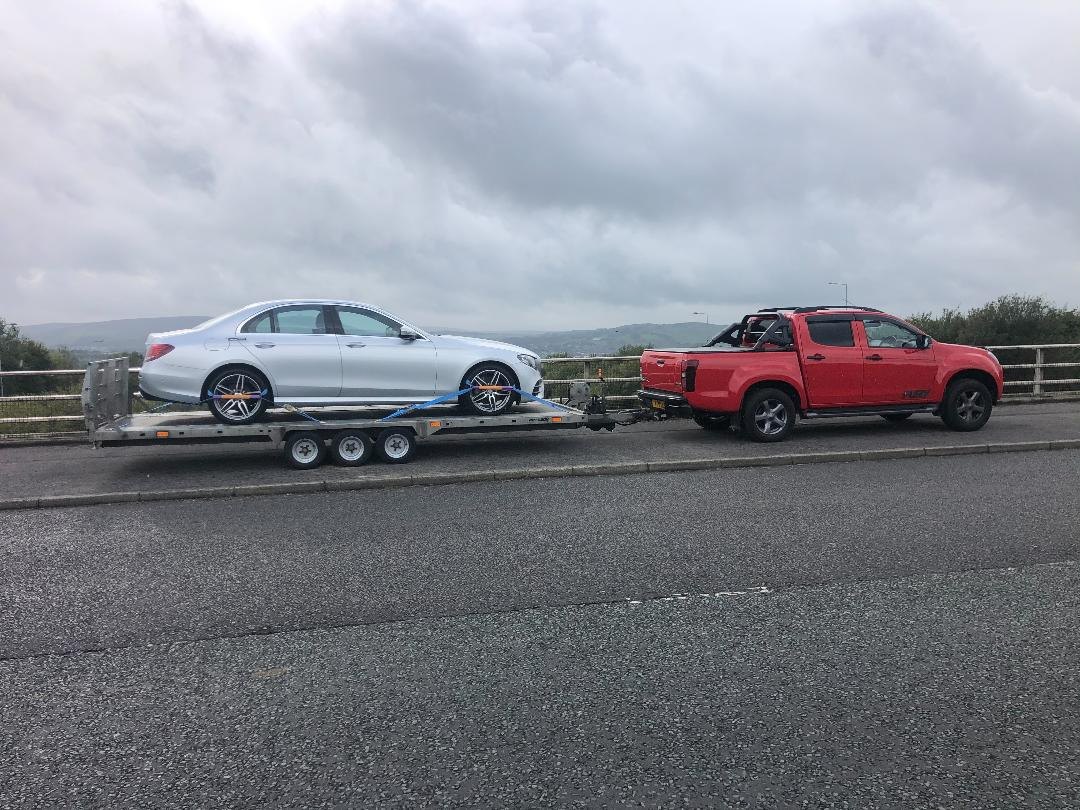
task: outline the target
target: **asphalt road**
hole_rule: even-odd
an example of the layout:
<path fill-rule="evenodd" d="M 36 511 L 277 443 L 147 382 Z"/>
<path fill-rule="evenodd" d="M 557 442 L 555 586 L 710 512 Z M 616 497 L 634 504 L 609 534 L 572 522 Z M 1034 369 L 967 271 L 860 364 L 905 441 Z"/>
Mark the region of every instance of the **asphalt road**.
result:
<path fill-rule="evenodd" d="M 672 474 L 484 483 L 429 488 L 10 512 L 0 518 L 0 805 L 212 804 L 550 806 L 580 804 L 663 806 L 1076 806 L 1080 801 L 1079 652 L 1080 450 Z"/>
<path fill-rule="evenodd" d="M 687 420 L 638 425 L 597 433 L 585 429 L 531 433 L 437 436 L 420 444 L 409 471 L 444 472 L 620 462 L 648 461 L 902 447 L 934 447 L 950 445 L 1080 438 L 1080 402 L 1034 405 L 1011 405 L 998 407 L 984 430 L 971 434 L 951 432 L 934 416 L 918 416 L 898 425 L 877 418 L 814 420 L 802 423 L 790 439 L 781 445 L 754 444 L 733 434 L 706 432 Z M 401 474 L 401 468 L 376 462 L 360 468 L 341 468 L 329 465 L 301 474 L 284 465 L 280 450 L 261 444 L 253 445 L 106 448 L 97 450 L 86 445 L 0 448 L 0 499 L 52 495 L 257 484 L 303 480 L 304 475 L 331 480 Z"/>

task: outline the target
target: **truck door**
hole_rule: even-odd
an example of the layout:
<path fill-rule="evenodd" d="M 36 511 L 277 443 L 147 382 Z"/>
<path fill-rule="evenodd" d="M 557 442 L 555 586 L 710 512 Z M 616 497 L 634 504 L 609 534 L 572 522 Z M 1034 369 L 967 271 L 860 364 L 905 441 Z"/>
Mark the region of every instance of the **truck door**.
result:
<path fill-rule="evenodd" d="M 932 344 L 923 349 L 917 348 L 918 333 L 891 318 L 864 316 L 861 320 L 866 346 L 864 358 L 864 397 L 867 405 L 882 404 L 893 405 L 915 403 L 924 404 L 930 401 L 937 369 L 937 364 Z"/>
<path fill-rule="evenodd" d="M 806 316 L 799 345 L 800 359 L 810 408 L 822 408 L 862 405 L 863 384 L 864 349 L 856 345 L 852 315 Z"/>

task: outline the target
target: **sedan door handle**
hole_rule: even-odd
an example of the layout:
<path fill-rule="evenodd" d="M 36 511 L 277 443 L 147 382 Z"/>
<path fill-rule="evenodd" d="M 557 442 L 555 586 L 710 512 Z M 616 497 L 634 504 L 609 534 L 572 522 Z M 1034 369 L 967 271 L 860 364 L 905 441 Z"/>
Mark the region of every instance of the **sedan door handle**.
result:
<path fill-rule="evenodd" d="M 268 342 L 260 342 L 253 345 L 258 348 L 273 348 L 276 344 Z"/>
<path fill-rule="evenodd" d="M 346 344 L 347 347 L 352 348 L 363 348 L 366 344 L 359 342 L 352 342 Z"/>
<path fill-rule="evenodd" d="M 884 358 L 879 354 L 872 354 L 874 355 L 869 355 L 864 358 L 872 361 L 879 361 Z"/>
<path fill-rule="evenodd" d="M 806 357 L 807 360 L 811 360 L 818 361 L 826 359 L 826 357 L 820 353 L 818 354 L 810 355 Z"/>

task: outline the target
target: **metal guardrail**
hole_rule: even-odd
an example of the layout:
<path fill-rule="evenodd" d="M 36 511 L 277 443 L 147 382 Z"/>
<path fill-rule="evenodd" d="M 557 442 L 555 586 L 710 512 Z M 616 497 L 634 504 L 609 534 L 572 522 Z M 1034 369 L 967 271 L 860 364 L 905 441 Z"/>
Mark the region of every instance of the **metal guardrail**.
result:
<path fill-rule="evenodd" d="M 1047 362 L 1047 351 L 1074 349 L 1080 351 L 1080 343 L 1065 344 L 1034 344 L 991 346 L 985 347 L 996 354 L 1016 352 L 1034 352 L 1033 362 L 1002 364 L 1007 376 L 1011 372 L 1032 371 L 1031 379 L 1005 380 L 1006 398 L 1025 395 L 1046 396 L 1058 386 L 1075 386 L 1080 390 L 1080 376 L 1047 378 L 1047 370 L 1080 368 L 1080 362 L 1067 361 Z M 50 393 L 0 396 L 0 439 L 28 439 L 79 435 L 84 431 L 5 432 L 4 425 L 44 426 L 83 422 L 85 418 L 81 413 L 7 415 L 8 403 L 38 404 L 44 407 L 52 403 L 79 402 L 81 393 Z M 549 374 L 557 369 L 562 373 L 575 373 L 573 377 L 562 379 L 546 376 L 545 382 L 550 396 L 561 396 L 572 382 L 600 383 L 599 370 L 606 364 L 638 363 L 639 356 L 614 356 L 606 355 L 543 359 L 543 363 Z M 0 380 L 33 377 L 81 377 L 86 373 L 83 369 L 0 370 Z M 615 386 L 640 383 L 640 376 L 623 376 L 613 377 L 604 375 L 603 382 Z M 606 399 L 617 402 L 636 401 L 634 394 L 611 394 Z M 129 370 L 131 374 L 138 374 L 142 368 L 136 367 Z M 142 399 L 135 390 L 131 397 Z"/>

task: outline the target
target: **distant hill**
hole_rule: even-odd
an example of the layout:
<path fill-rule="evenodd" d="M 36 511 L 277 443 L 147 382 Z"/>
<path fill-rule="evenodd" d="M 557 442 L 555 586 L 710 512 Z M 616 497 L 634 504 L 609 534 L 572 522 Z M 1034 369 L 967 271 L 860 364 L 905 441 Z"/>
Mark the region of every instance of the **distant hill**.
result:
<path fill-rule="evenodd" d="M 166 316 L 128 319 L 85 323 L 49 323 L 20 326 L 20 331 L 23 335 L 53 348 L 66 347 L 72 349 L 85 349 L 97 352 L 114 351 L 128 352 L 132 351 L 143 352 L 148 333 L 188 328 L 206 320 L 210 316 Z"/>
<path fill-rule="evenodd" d="M 575 355 L 609 355 L 623 345 L 651 345 L 655 347 L 681 347 L 702 345 L 709 338 L 721 331 L 723 327 L 696 322 L 658 324 L 646 323 L 599 329 L 518 333 L 499 333 L 453 330 L 442 330 L 452 334 L 460 334 L 504 341 L 527 347 L 544 356 L 560 353 Z"/>
<path fill-rule="evenodd" d="M 559 331 L 486 332 L 448 328 L 432 330 L 441 333 L 466 335 L 504 341 L 527 347 L 544 356 L 559 353 L 574 355 L 609 355 L 622 345 L 652 345 L 658 347 L 678 347 L 699 345 L 721 330 L 720 326 L 694 322 L 669 324 L 634 324 L 602 329 Z M 65 347 L 75 350 L 87 350 L 96 353 L 143 351 L 147 334 L 191 327 L 205 320 L 208 316 L 173 316 L 129 319 L 87 323 L 51 323 L 20 326 L 22 334 L 53 348 Z"/>

